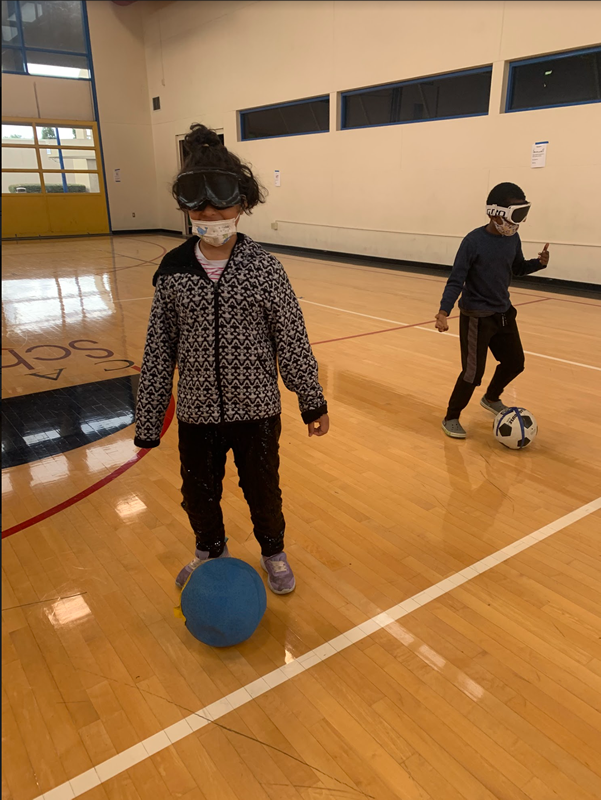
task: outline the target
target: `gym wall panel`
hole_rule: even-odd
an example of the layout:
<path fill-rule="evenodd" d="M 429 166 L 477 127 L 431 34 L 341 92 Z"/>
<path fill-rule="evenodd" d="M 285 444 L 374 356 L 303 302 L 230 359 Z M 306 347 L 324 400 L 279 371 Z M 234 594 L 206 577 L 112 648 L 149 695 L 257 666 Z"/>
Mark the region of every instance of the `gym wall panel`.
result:
<path fill-rule="evenodd" d="M 504 4 L 504 17 L 500 50 L 500 57 L 504 59 L 522 58 L 531 54 L 545 54 L 560 50 L 580 48 L 589 45 L 595 45 L 601 43 L 601 3 L 596 0 L 548 0 L 543 4 L 536 1 L 514 3 L 510 1 Z"/>
<path fill-rule="evenodd" d="M 332 28 L 332 55 L 334 67 L 334 79 L 338 90 L 350 89 L 488 64 L 498 56 L 499 37 L 505 2 L 472 2 L 468 0 L 399 2 L 383 0 L 368 2 L 342 1 L 333 3 Z"/>
<path fill-rule="evenodd" d="M 601 4 L 597 2 L 489 2 L 485 0 L 442 2 L 379 0 L 287 0 L 248 2 L 179 2 L 144 2 L 125 8 L 98 1 L 89 2 L 94 59 L 99 79 L 100 116 L 115 125 L 115 154 L 128 137 L 145 137 L 132 125 L 151 125 L 152 131 L 132 156 L 132 178 L 145 187 L 148 219 L 153 218 L 150 196 L 154 184 L 156 226 L 179 230 L 182 219 L 168 192 L 177 165 L 175 141 L 195 120 L 224 130 L 226 144 L 251 163 L 271 193 L 266 204 L 242 221 L 242 229 L 262 241 L 451 265 L 459 241 L 470 230 L 485 223 L 484 204 L 489 187 L 504 179 L 520 183 L 535 206 L 522 232 L 527 256 L 534 256 L 544 242 L 551 241 L 552 261 L 547 276 L 601 283 L 601 244 L 595 185 L 601 182 L 601 153 L 587 145 L 601 128 L 601 104 L 503 114 L 507 60 L 593 45 L 599 41 Z M 259 141 L 238 142 L 237 110 L 331 93 L 333 121 L 337 119 L 338 92 L 378 84 L 485 65 L 494 65 L 489 116 L 350 130 Z M 537 170 L 529 167 L 532 143 L 549 140 L 547 167 Z M 119 200 L 109 175 L 111 199 L 125 228 L 130 200 Z M 108 95 L 112 83 L 122 80 L 124 93 Z M 150 111 L 153 96 L 161 97 L 161 110 Z M 281 170 L 281 187 L 274 187 L 273 170 Z M 152 142 L 154 160 L 147 164 L 148 142 Z M 147 83 L 145 110 L 142 102 L 144 70 Z"/>
<path fill-rule="evenodd" d="M 87 3 L 89 24 L 105 164 L 112 230 L 127 230 L 159 227 L 157 191 L 151 118 L 151 104 L 146 73 L 145 47 L 143 35 L 143 18 L 148 11 L 147 6 L 155 6 L 159 10 L 170 4 L 142 2 L 123 7 L 101 0 L 92 0 Z M 120 182 L 114 181 L 114 169 L 120 169 Z"/>

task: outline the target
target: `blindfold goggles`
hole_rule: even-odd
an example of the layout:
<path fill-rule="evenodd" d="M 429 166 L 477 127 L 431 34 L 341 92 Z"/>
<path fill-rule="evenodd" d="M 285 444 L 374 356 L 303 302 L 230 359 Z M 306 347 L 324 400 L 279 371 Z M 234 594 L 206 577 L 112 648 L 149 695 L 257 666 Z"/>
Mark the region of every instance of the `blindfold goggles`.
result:
<path fill-rule="evenodd" d="M 524 222 L 527 216 L 531 206 L 531 203 L 525 202 L 525 203 L 506 207 L 495 205 L 487 205 L 486 209 L 488 216 L 499 216 L 511 223 L 518 224 Z"/>
<path fill-rule="evenodd" d="M 179 205 L 183 208 L 190 210 L 202 210 L 208 205 L 221 209 L 233 206 L 242 202 L 242 196 L 240 192 L 237 174 L 225 170 L 213 169 L 194 169 L 180 174 L 176 181 L 176 194 Z"/>

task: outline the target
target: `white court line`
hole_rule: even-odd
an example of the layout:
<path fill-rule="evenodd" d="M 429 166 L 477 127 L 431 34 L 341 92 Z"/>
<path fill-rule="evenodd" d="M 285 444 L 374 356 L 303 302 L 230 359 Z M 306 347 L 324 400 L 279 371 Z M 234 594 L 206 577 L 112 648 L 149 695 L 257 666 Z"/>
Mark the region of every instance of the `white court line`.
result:
<path fill-rule="evenodd" d="M 574 523 L 601 509 L 601 496 L 549 524 L 394 606 L 260 678 L 194 713 L 74 778 L 39 796 L 34 800 L 71 800 L 116 776 L 205 726 L 247 703 L 361 640 L 391 624 L 475 577 L 486 572 L 517 554 Z"/>
<path fill-rule="evenodd" d="M 410 325 L 409 323 L 383 318 L 328 305 L 323 304 L 308 300 L 300 297 L 298 301 L 336 311 L 379 321 L 390 323 L 401 326 Z M 531 351 L 524 351 L 526 354 L 554 361 L 597 371 L 601 371 L 601 367 L 596 366 L 550 356 Z M 442 334 L 433 328 L 429 328 L 424 326 L 413 326 L 415 330 L 420 330 L 435 334 L 439 336 L 447 336 L 459 338 L 458 334 L 446 332 Z"/>

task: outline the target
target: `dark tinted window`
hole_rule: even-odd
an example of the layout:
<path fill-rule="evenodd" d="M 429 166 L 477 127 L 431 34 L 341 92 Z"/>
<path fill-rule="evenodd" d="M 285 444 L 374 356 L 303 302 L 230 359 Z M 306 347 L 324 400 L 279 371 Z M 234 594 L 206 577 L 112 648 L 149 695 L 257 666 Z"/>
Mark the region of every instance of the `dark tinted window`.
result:
<path fill-rule="evenodd" d="M 84 25 L 84 8 L 81 0 L 46 0 L 42 2 L 30 0 L 2 0 L 2 71 L 59 77 L 90 79 L 90 74 Z"/>
<path fill-rule="evenodd" d="M 329 131 L 329 96 L 322 96 L 299 102 L 248 110 L 240 112 L 241 120 L 241 136 L 243 140 L 312 133 L 325 132 Z"/>
<path fill-rule="evenodd" d="M 591 50 L 551 56 L 540 59 L 511 63 L 507 111 L 601 101 L 601 47 Z"/>
<path fill-rule="evenodd" d="M 2 40 L 3 44 L 21 46 L 21 39 L 17 16 L 17 2 L 9 0 L 2 0 L 1 6 Z"/>
<path fill-rule="evenodd" d="M 20 49 L 4 48 L 2 50 L 2 71 L 15 72 L 21 73 L 25 72 L 23 61 L 22 51 Z"/>
<path fill-rule="evenodd" d="M 52 2 L 31 2 L 31 0 L 21 0 L 20 5 L 24 43 L 26 47 L 44 48 L 51 50 L 69 51 L 82 53 L 86 51 L 84 37 L 82 13 L 82 3 L 78 0 L 52 0 Z"/>
<path fill-rule="evenodd" d="M 488 114 L 492 66 L 484 69 L 436 76 L 409 82 L 384 85 L 363 90 L 342 93 L 342 128 L 352 128 L 455 117 Z"/>

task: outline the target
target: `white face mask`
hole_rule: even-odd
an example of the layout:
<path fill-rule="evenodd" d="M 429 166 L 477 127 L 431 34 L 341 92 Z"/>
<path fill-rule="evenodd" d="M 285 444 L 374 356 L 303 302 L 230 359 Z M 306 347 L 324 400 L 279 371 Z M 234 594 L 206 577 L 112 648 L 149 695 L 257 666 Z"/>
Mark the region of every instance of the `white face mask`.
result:
<path fill-rule="evenodd" d="M 519 224 L 515 223 L 512 223 L 502 218 L 501 222 L 495 221 L 497 220 L 492 220 L 495 227 L 498 232 L 503 236 L 511 236 L 515 234 L 519 228 Z"/>
<path fill-rule="evenodd" d="M 196 235 L 204 242 L 212 246 L 217 247 L 221 246 L 231 239 L 236 233 L 237 225 L 240 215 L 235 218 L 210 221 L 195 220 L 191 219 L 192 231 Z"/>

